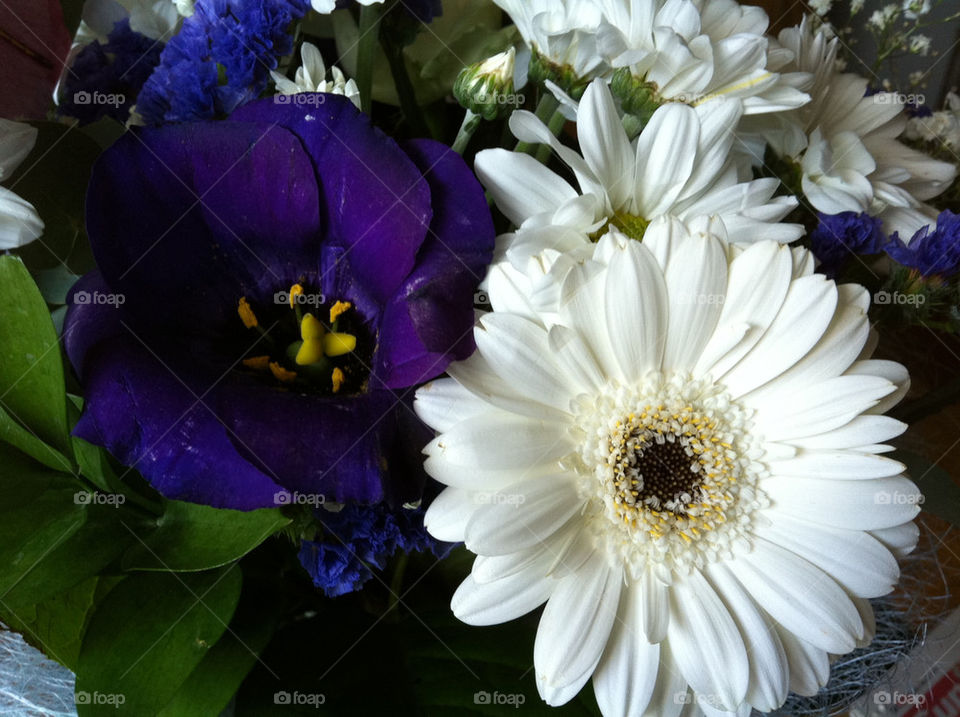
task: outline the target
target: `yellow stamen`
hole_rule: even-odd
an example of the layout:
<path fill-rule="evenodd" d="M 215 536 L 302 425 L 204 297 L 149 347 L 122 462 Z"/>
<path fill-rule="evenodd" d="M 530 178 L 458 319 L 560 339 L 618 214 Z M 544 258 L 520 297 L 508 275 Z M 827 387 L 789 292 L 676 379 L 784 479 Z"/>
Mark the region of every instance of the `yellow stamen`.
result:
<path fill-rule="evenodd" d="M 268 370 L 270 360 L 269 356 L 263 355 L 265 356 L 258 356 L 245 359 L 242 362 L 244 366 L 259 371 L 264 371 Z"/>
<path fill-rule="evenodd" d="M 323 346 L 323 353 L 330 357 L 334 357 L 343 355 L 352 352 L 356 347 L 357 340 L 355 336 L 345 333 L 328 333 L 322 338 Z"/>
<path fill-rule="evenodd" d="M 253 328 L 258 326 L 258 321 L 251 307 L 245 297 L 239 299 L 238 312 L 241 320 L 246 328 Z"/>
<path fill-rule="evenodd" d="M 269 362 L 269 369 L 276 379 L 282 382 L 288 383 L 296 379 L 297 374 L 284 368 L 277 362 Z"/>
<path fill-rule="evenodd" d="M 343 372 L 340 368 L 334 368 L 332 372 L 331 378 L 332 382 L 332 389 L 333 393 L 337 393 L 340 389 L 345 380 L 345 376 Z"/>
<path fill-rule="evenodd" d="M 333 324 L 337 319 L 341 315 L 351 308 L 352 304 L 350 302 L 338 301 L 330 308 L 330 323 Z"/>
<path fill-rule="evenodd" d="M 289 303 L 291 308 L 294 308 L 296 301 L 296 297 L 303 295 L 304 291 L 302 286 L 298 283 L 290 287 L 289 294 Z"/>

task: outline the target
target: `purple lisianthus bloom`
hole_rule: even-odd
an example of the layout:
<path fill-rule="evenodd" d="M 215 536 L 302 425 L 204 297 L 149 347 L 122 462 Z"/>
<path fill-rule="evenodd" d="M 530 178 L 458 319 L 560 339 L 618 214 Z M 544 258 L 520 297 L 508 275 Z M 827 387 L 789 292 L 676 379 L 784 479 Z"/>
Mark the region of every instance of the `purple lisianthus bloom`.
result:
<path fill-rule="evenodd" d="M 936 227 L 928 225 L 916 232 L 907 245 L 902 241 L 898 234 L 894 234 L 885 249 L 888 255 L 903 266 L 916 270 L 924 277 L 937 275 L 947 277 L 952 276 L 960 267 L 960 215 L 945 209 L 938 217 Z"/>
<path fill-rule="evenodd" d="M 87 229 L 99 270 L 83 277 L 74 290 L 64 329 L 67 353 L 84 386 L 86 403 L 75 433 L 137 469 L 165 496 L 222 507 L 252 509 L 290 501 L 292 493 L 322 494 L 331 501 L 399 504 L 419 497 L 423 479 L 420 450 L 432 435 L 409 409 L 412 387 L 443 372 L 449 363 L 472 353 L 473 293 L 492 256 L 494 231 L 482 188 L 461 158 L 445 145 L 425 139 L 399 145 L 377 129 L 345 97 L 306 93 L 302 103 L 280 104 L 273 98 L 250 103 L 222 122 L 193 123 L 135 130 L 107 149 L 93 170 L 87 200 Z"/>

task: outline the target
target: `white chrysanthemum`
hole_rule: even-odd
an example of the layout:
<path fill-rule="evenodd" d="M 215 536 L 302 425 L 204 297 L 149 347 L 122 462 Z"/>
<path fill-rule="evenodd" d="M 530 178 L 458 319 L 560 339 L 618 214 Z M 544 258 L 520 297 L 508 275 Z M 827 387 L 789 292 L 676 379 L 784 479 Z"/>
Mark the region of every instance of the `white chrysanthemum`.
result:
<path fill-rule="evenodd" d="M 789 691 L 811 695 L 827 680 L 830 654 L 843 654 L 872 638 L 872 612 L 867 599 L 888 593 L 899 577 L 895 556 L 913 549 L 918 488 L 901 474 L 903 465 L 880 455 L 906 426 L 881 414 L 902 396 L 908 379 L 903 366 L 862 356 L 870 328 L 866 312 L 871 298 L 860 285 L 837 285 L 814 272 L 810 253 L 768 241 L 733 248 L 706 230 L 689 234 L 677 220 L 651 226 L 642 244 L 611 231 L 565 273 L 545 272 L 546 256 L 530 260 L 529 283 L 556 297 L 556 304 L 541 312 L 523 284 L 490 277 L 493 311 L 479 319 L 476 354 L 418 392 L 415 410 L 439 435 L 425 448 L 427 472 L 447 487 L 427 510 L 425 525 L 438 539 L 463 542 L 479 557 L 451 603 L 456 615 L 470 624 L 487 625 L 515 619 L 546 602 L 533 650 L 538 691 L 550 705 L 568 702 L 591 677 L 603 714 L 676 717 L 692 699 L 709 715 L 774 710 Z"/>
<path fill-rule="evenodd" d="M 570 73 L 574 81 L 584 81 L 609 74 L 609 67 L 598 52 L 596 35 L 601 21 L 600 10 L 592 0 L 493 0 L 496 4 L 508 14 L 516 26 L 527 47 L 559 73 Z"/>
<path fill-rule="evenodd" d="M 36 239 L 43 233 L 44 225 L 33 205 L 5 187 L 0 187 L 0 250 L 13 249 L 24 245 Z M 37 129 L 29 125 L 0 118 L 0 181 L 7 181 L 34 147 L 38 133 Z"/>
<path fill-rule="evenodd" d="M 634 77 L 654 85 L 657 99 L 679 101 L 696 104 L 719 97 L 733 97 L 743 100 L 746 114 L 780 111 L 800 106 L 810 98 L 768 67 L 767 16 L 761 8 L 741 5 L 733 0 L 596 0 L 603 10 L 605 19 L 600 31 L 600 49 L 613 67 L 628 67 Z"/>
<path fill-rule="evenodd" d="M 945 103 L 947 108 L 925 117 L 914 117 L 909 120 L 904 135 L 907 139 L 941 143 L 952 149 L 960 148 L 960 97 L 952 92 L 948 92 Z"/>
<path fill-rule="evenodd" d="M 780 182 L 772 177 L 740 183 L 730 152 L 742 106 L 731 99 L 696 108 L 673 102 L 657 109 L 639 136 L 630 142 L 608 87 L 597 79 L 586 89 L 577 111 L 577 130 L 582 156 L 561 144 L 534 114 L 522 110 L 512 113 L 510 127 L 519 139 L 530 142 L 548 142 L 573 172 L 579 186 L 579 190 L 529 155 L 500 149 L 479 151 L 474 168 L 500 209 L 520 230 L 509 239 L 511 247 L 532 254 L 544 248 L 568 249 L 614 227 L 639 240 L 647 225 L 658 217 L 672 216 L 688 222 L 704 216 L 720 216 L 730 234 L 745 242 L 767 237 L 788 243 L 802 235 L 802 226 L 779 223 L 797 203 L 792 197 L 773 197 Z"/>
<path fill-rule="evenodd" d="M 331 14 L 336 8 L 336 0 L 311 0 L 311 7 L 317 12 L 323 14 Z M 367 6 L 375 4 L 383 4 L 384 0 L 356 0 L 359 4 Z"/>
<path fill-rule="evenodd" d="M 304 42 L 301 47 L 301 65 L 297 70 L 293 81 L 272 70 L 271 75 L 275 83 L 278 94 L 287 95 L 302 93 L 319 92 L 346 96 L 359 110 L 360 104 L 359 90 L 354 79 L 347 80 L 341 70 L 335 66 L 330 67 L 331 79 L 327 80 L 327 71 L 320 52 L 316 46 L 308 42 Z"/>
<path fill-rule="evenodd" d="M 866 97 L 868 81 L 858 75 L 838 72 L 836 65 L 837 39 L 828 39 L 822 30 L 815 32 L 808 18 L 800 26 L 784 30 L 779 37 L 780 42 L 795 55 L 794 68 L 812 74 L 811 102 L 797 111 L 772 117 L 754 118 L 746 131 L 755 131 L 757 127 L 779 156 L 795 161 L 802 170 L 802 190 L 816 210 L 831 214 L 848 211 L 867 212 L 884 220 L 886 231 L 908 238 L 937 217 L 937 211 L 922 203 L 947 189 L 955 178 L 956 168 L 951 164 L 936 160 L 897 141 L 906 127 L 907 118 L 899 97 L 886 91 Z"/>

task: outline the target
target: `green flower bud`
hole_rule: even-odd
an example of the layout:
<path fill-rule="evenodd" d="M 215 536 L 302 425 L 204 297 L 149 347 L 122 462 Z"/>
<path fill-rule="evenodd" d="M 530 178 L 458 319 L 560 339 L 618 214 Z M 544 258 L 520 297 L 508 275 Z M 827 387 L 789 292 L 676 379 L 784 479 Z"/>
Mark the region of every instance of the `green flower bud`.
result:
<path fill-rule="evenodd" d="M 515 47 L 507 50 L 478 63 L 469 66 L 462 70 L 454 84 L 453 93 L 462 106 L 487 120 L 491 120 L 508 115 L 514 109 L 525 102 L 523 95 L 514 92 Z"/>

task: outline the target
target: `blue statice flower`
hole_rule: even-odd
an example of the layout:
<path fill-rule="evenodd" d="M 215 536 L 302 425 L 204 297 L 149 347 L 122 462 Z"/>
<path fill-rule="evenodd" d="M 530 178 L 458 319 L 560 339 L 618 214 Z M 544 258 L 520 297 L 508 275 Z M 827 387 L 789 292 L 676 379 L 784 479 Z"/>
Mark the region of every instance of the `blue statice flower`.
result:
<path fill-rule="evenodd" d="M 328 597 L 334 597 L 358 590 L 373 577 L 373 569 L 383 569 L 390 557 L 400 550 L 408 552 L 429 550 L 441 558 L 449 546 L 438 542 L 428 534 L 423 524 L 424 508 L 393 510 L 383 503 L 371 506 L 353 504 L 345 505 L 338 513 L 320 509 L 317 514 L 325 532 L 319 541 L 302 541 L 299 557 L 301 563 L 310 575 L 315 586 L 322 589 Z"/>
<path fill-rule="evenodd" d="M 206 119 L 228 115 L 237 107 L 259 96 L 266 86 L 279 57 L 292 52 L 291 23 L 305 14 L 310 7 L 309 0 L 197 0 L 194 14 L 184 21 L 180 33 L 170 41 L 161 56 L 159 65 L 144 87 L 137 104 L 138 111 L 148 125 Z"/>
<path fill-rule="evenodd" d="M 131 29 L 129 18 L 116 22 L 105 43 L 95 40 L 86 46 L 79 52 L 66 76 L 63 95 L 59 111 L 61 115 L 77 118 L 83 125 L 107 116 L 125 122 L 140 90 L 160 61 L 164 43 L 150 38 Z"/>
<path fill-rule="evenodd" d="M 957 272 L 960 267 L 960 215 L 945 209 L 938 217 L 935 230 L 930 224 L 915 233 L 907 245 L 895 233 L 885 248 L 888 255 L 904 266 L 918 271 L 925 277 L 937 275 L 949 276 Z"/>
<path fill-rule="evenodd" d="M 819 271 L 831 277 L 835 276 L 851 255 L 867 255 L 881 253 L 886 242 L 886 237 L 882 229 L 882 221 L 865 213 L 846 212 L 830 215 L 818 212 L 818 226 L 810 233 L 811 249 L 821 264 Z"/>

